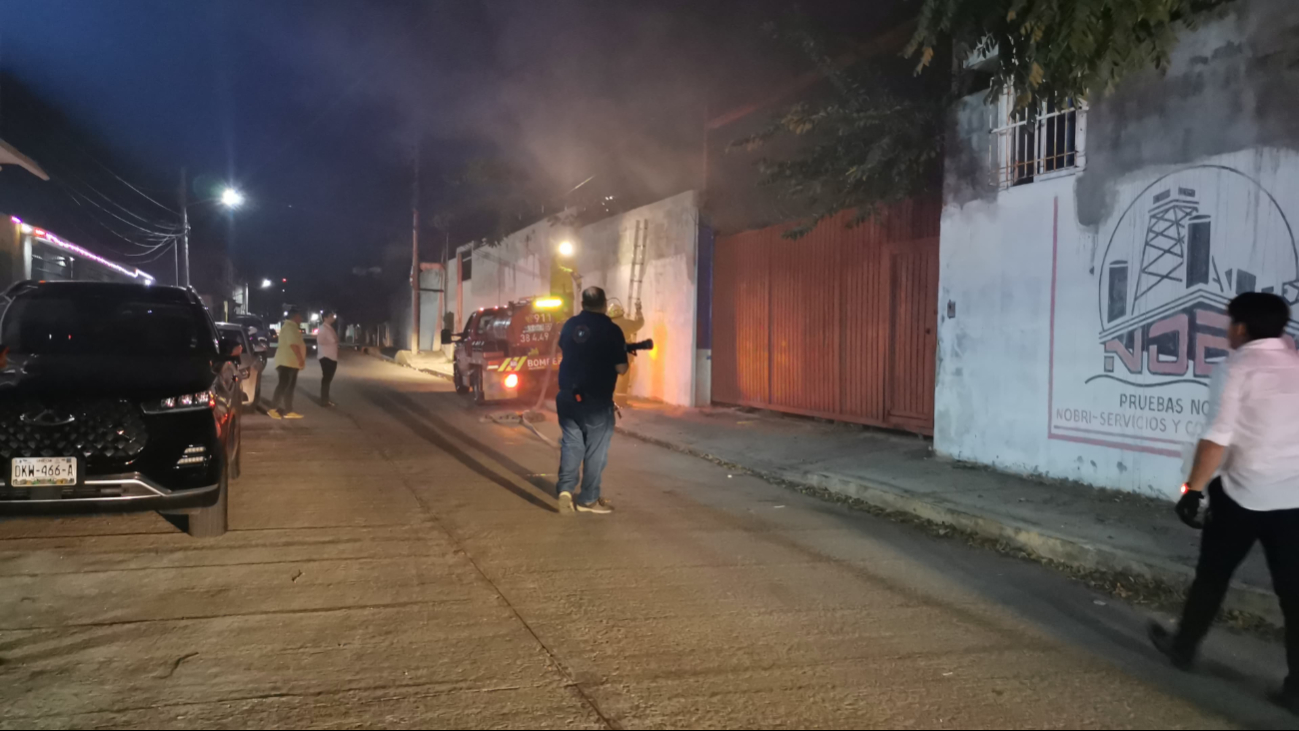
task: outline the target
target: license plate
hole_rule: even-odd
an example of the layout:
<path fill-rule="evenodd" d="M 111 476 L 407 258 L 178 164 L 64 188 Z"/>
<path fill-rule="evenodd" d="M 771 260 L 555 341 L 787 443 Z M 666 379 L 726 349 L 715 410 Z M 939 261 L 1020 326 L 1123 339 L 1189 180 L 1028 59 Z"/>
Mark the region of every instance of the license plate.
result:
<path fill-rule="evenodd" d="M 58 486 L 76 485 L 77 475 L 76 459 L 71 457 L 56 457 L 52 458 L 14 458 L 11 463 L 11 487 Z"/>

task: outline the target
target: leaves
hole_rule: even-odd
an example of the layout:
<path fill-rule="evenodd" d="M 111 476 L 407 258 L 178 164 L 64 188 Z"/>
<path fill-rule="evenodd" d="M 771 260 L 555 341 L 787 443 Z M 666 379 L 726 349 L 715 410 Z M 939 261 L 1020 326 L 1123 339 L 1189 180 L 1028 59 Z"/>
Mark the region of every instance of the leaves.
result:
<path fill-rule="evenodd" d="M 934 49 L 930 46 L 928 46 L 923 49 L 920 65 L 921 69 L 929 65 L 934 56 Z"/>
<path fill-rule="evenodd" d="M 1013 89 L 1020 109 L 1032 116 L 1041 103 L 1085 98 L 1091 93 L 1106 93 L 1128 75 L 1147 68 L 1164 69 L 1180 34 L 1234 1 L 1230 0 L 924 0 L 918 15 L 918 26 L 905 54 L 915 56 L 917 50 L 939 47 L 945 42 L 955 42 L 959 47 L 998 50 L 993 73 L 992 96 Z M 922 52 L 916 62 L 917 72 L 930 66 L 930 59 Z"/>
<path fill-rule="evenodd" d="M 940 179 L 942 98 L 911 100 L 900 98 L 872 83 L 856 87 L 860 96 L 853 100 L 835 99 L 814 110 L 800 108 L 778 117 L 761 132 L 732 143 L 731 149 L 757 149 L 778 136 L 798 136 L 803 142 L 796 156 L 784 159 L 764 158 L 757 162 L 760 184 L 776 188 L 785 200 L 794 202 L 806 214 L 786 236 L 796 239 L 821 221 L 845 209 L 856 209 L 858 213 L 852 224 L 863 222 L 881 204 L 902 200 L 933 188 Z M 864 98 L 872 99 L 873 104 L 861 103 Z"/>
<path fill-rule="evenodd" d="M 918 12 L 917 27 L 903 54 L 912 59 L 909 88 L 898 84 L 884 64 L 846 69 L 836 65 L 815 32 L 805 26 L 791 32 L 772 25 L 772 30 L 801 49 L 829 83 L 829 96 L 789 107 L 758 132 L 733 142 L 728 149 L 756 151 L 779 137 L 797 137 L 800 149 L 791 158 L 758 160 L 760 183 L 777 189 L 784 199 L 796 202 L 806 214 L 786 236 L 797 238 L 822 220 L 846 209 L 856 209 L 855 224 L 868 219 L 880 206 L 934 190 L 941 181 L 943 121 L 951 100 L 946 73 L 951 64 L 934 63 L 936 52 L 954 48 L 994 57 L 990 98 L 1012 91 L 1018 113 L 1031 119 L 1046 102 L 1060 104 L 1110 90 L 1129 74 L 1148 68 L 1164 69 L 1180 34 L 1233 0 L 923 0 Z"/>
<path fill-rule="evenodd" d="M 1035 89 L 1041 85 L 1044 77 L 1044 70 L 1038 63 L 1033 63 L 1028 80 L 1029 89 Z"/>

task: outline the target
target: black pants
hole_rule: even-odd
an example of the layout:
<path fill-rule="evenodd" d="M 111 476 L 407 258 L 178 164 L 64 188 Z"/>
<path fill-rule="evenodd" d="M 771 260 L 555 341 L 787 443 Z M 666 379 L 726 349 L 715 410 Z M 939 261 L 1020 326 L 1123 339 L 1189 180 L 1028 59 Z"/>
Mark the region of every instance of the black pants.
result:
<path fill-rule="evenodd" d="M 325 358 L 320 358 L 319 361 L 322 371 L 321 394 L 321 399 L 322 403 L 330 403 L 330 390 L 331 384 L 336 372 L 338 364 L 336 360 Z"/>
<path fill-rule="evenodd" d="M 277 366 L 278 381 L 271 404 L 271 408 L 289 412 L 293 412 L 293 403 L 299 369 L 286 366 Z"/>
<path fill-rule="evenodd" d="M 1286 623 L 1286 646 L 1290 675 L 1286 682 L 1287 692 L 1299 692 L 1299 678 L 1295 675 L 1299 666 L 1299 510 L 1253 511 L 1245 509 L 1227 495 L 1219 478 L 1211 483 L 1208 490 L 1210 503 L 1209 519 L 1202 536 L 1201 552 L 1194 581 L 1189 592 L 1177 638 L 1180 649 L 1194 651 L 1207 633 L 1222 604 L 1232 575 L 1257 541 L 1262 544 Z"/>

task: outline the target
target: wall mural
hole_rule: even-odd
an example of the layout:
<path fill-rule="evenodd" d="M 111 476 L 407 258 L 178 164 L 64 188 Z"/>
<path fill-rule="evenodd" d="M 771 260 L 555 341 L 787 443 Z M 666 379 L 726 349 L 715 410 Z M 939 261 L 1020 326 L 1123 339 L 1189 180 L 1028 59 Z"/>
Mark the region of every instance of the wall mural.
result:
<path fill-rule="evenodd" d="M 1278 293 L 1294 305 L 1299 302 L 1299 254 L 1292 225 L 1277 198 L 1257 179 L 1230 166 L 1198 165 L 1164 175 L 1127 197 L 1100 234 L 1099 259 L 1082 271 L 1059 250 L 1058 204 L 1053 278 L 1049 438 L 1183 458 L 1205 427 L 1209 379 L 1215 365 L 1228 355 L 1226 304 L 1238 293 L 1253 291 Z M 1090 279 L 1089 287 L 1080 288 L 1079 273 Z M 1293 329 L 1288 339 L 1293 348 L 1299 329 Z M 1084 305 L 1083 292 L 1093 301 Z"/>

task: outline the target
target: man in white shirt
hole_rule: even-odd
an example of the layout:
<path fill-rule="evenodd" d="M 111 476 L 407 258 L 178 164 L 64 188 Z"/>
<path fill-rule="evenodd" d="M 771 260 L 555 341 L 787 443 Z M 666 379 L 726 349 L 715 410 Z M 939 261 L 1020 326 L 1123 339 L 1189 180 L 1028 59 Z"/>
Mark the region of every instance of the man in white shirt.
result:
<path fill-rule="evenodd" d="M 321 394 L 321 403 L 325 408 L 337 406 L 330 399 L 330 388 L 337 369 L 339 353 L 339 341 L 334 326 L 336 319 L 336 313 L 330 311 L 324 315 L 322 324 L 317 333 L 318 359 L 322 369 Z"/>
<path fill-rule="evenodd" d="M 1228 306 L 1230 344 L 1234 352 L 1214 369 L 1210 423 L 1197 447 L 1194 463 L 1176 512 L 1186 524 L 1204 528 L 1200 558 L 1178 631 L 1173 634 L 1154 623 L 1149 632 L 1156 647 L 1181 669 L 1189 668 L 1223 601 L 1232 575 L 1257 541 L 1263 546 L 1287 627 L 1287 651 L 1290 674 L 1275 701 L 1299 714 L 1299 547 L 1299 354 L 1284 336 L 1292 313 L 1285 299 L 1271 293 L 1246 293 L 1235 298 Z M 1201 524 L 1198 510 L 1207 490 L 1209 502 L 1207 517 Z"/>

